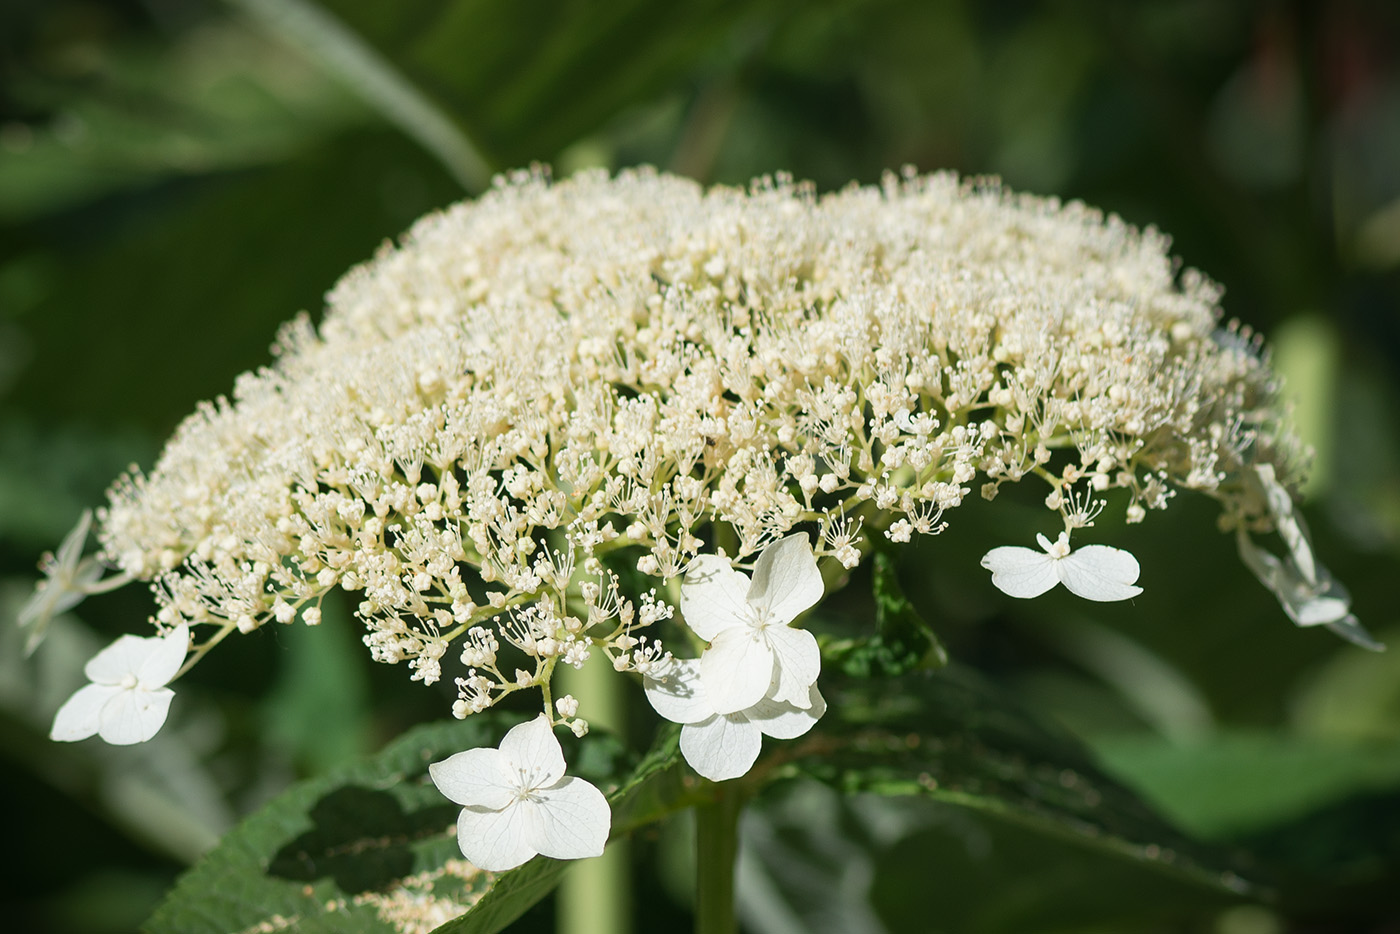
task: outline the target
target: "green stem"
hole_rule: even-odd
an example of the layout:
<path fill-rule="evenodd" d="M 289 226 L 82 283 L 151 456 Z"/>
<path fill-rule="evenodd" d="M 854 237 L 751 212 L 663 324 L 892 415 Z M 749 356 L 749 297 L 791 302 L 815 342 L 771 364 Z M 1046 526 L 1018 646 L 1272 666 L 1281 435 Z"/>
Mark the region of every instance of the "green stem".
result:
<path fill-rule="evenodd" d="M 697 854 L 696 934 L 734 934 L 737 930 L 734 903 L 735 872 L 738 847 L 738 823 L 745 797 L 739 787 L 721 784 L 713 801 L 696 807 Z"/>
<path fill-rule="evenodd" d="M 560 934 L 630 934 L 632 927 L 632 897 L 629 841 L 625 838 L 611 839 L 601 857 L 578 861 L 570 866 L 561 884 L 557 898 L 556 931 Z M 578 672 L 566 665 L 558 666 L 557 675 L 561 677 L 559 690 L 573 693 L 580 701 L 580 712 L 592 727 L 609 730 L 625 740 L 625 681 L 613 668 L 602 651 L 596 651 Z"/>

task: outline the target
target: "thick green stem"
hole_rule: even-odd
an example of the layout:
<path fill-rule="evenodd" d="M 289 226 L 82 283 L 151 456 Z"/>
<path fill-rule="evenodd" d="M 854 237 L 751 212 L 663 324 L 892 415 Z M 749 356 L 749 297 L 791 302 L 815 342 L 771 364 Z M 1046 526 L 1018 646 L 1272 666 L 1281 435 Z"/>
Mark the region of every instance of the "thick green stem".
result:
<path fill-rule="evenodd" d="M 738 823 L 745 797 L 741 789 L 731 785 L 720 784 L 714 801 L 696 807 L 697 855 L 696 934 L 733 934 L 737 931 L 734 900 L 735 871 L 738 847 Z"/>
<path fill-rule="evenodd" d="M 632 895 L 628 839 L 613 839 L 601 857 L 579 861 L 570 866 L 563 880 L 557 897 L 556 930 L 559 934 L 629 934 L 632 929 Z M 567 665 L 559 666 L 557 674 L 560 678 L 559 689 L 574 694 L 580 701 L 580 712 L 591 726 L 609 730 L 625 739 L 625 699 L 621 694 L 626 682 L 613 669 L 602 652 L 595 652 L 581 670 L 575 671 Z"/>

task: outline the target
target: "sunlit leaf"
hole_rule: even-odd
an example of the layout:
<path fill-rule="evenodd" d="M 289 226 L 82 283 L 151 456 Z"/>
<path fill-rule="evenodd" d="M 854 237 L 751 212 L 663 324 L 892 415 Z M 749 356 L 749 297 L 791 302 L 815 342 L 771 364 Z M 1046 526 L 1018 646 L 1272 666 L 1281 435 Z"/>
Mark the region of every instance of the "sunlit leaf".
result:
<path fill-rule="evenodd" d="M 499 873 L 483 872 L 460 858 L 454 825 L 459 808 L 441 796 L 427 776 L 427 765 L 463 749 L 496 744 L 516 717 L 482 714 L 461 722 L 429 725 L 410 731 L 379 754 L 294 786 L 230 832 L 219 846 L 187 873 L 146 925 L 151 934 L 294 929 L 298 931 L 377 932 L 423 931 L 453 920 L 447 930 L 458 934 L 498 931 L 551 891 L 567 864 L 539 857 L 514 870 Z M 683 803 L 685 785 L 667 782 L 679 758 L 674 731 L 665 731 L 647 756 L 631 768 L 615 739 L 599 732 L 565 745 L 572 772 L 600 786 L 614 807 L 614 835 L 659 817 Z"/>
<path fill-rule="evenodd" d="M 877 552 L 872 560 L 875 607 L 875 632 L 869 636 L 830 645 L 823 651 L 826 658 L 847 674 L 856 677 L 891 677 L 922 667 L 938 667 L 947 663 L 947 654 L 931 627 L 922 619 L 906 597 L 898 581 L 894 563 L 886 552 Z"/>

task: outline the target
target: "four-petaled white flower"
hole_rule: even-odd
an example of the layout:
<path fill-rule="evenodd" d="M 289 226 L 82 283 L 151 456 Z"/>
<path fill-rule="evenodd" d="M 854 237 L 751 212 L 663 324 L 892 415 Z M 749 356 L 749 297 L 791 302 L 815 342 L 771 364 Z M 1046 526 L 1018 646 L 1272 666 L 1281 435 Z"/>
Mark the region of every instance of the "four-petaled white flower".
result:
<path fill-rule="evenodd" d="M 1061 583 L 1074 594 L 1090 600 L 1105 602 L 1129 599 L 1143 590 L 1134 584 L 1141 572 L 1137 561 L 1128 551 L 1103 545 L 1088 545 L 1075 550 L 1070 549 L 1068 532 L 1062 532 L 1053 544 L 1042 533 L 1035 536 L 1043 551 L 1017 546 L 1003 546 L 992 549 L 981 559 L 981 565 L 992 572 L 993 584 L 1012 597 L 1031 598 L 1041 595 Z"/>
<path fill-rule="evenodd" d="M 92 511 L 84 511 L 77 524 L 64 538 L 55 554 L 45 556 L 40 565 L 46 576 L 39 581 L 33 594 L 19 611 L 18 622 L 21 629 L 28 630 L 24 650 L 29 655 L 41 642 L 50 621 L 80 603 L 92 590 L 103 570 L 95 554 L 84 558 L 82 554 L 92 520 Z"/>
<path fill-rule="evenodd" d="M 50 735 L 53 740 L 76 741 L 97 734 L 106 742 L 116 745 L 127 745 L 146 741 L 154 736 L 165 722 L 174 692 L 165 685 L 176 675 L 188 651 L 190 630 L 182 624 L 163 636 L 143 638 L 125 634 L 89 661 L 83 670 L 92 683 L 78 690 L 57 712 Z"/>
<path fill-rule="evenodd" d="M 685 759 L 698 774 L 713 781 L 723 781 L 745 775 L 759 756 L 763 735 L 781 739 L 793 739 L 806 733 L 826 711 L 825 702 L 814 683 L 809 686 L 806 707 L 799 707 L 767 696 L 747 709 L 723 714 L 716 712 L 701 687 L 702 675 L 698 660 L 672 658 L 659 670 L 648 673 L 644 680 L 645 692 L 654 709 L 666 719 L 683 724 L 679 746 Z"/>
<path fill-rule="evenodd" d="M 429 774 L 438 789 L 449 799 L 464 807 L 458 818 L 458 842 L 464 856 L 477 867 L 491 872 L 512 869 L 538 854 L 558 859 L 575 859 L 601 855 L 611 828 L 611 812 L 605 797 L 592 783 L 565 775 L 566 766 L 561 747 L 544 714 L 510 730 L 497 748 L 469 748 L 429 767 Z"/>
<path fill-rule="evenodd" d="M 815 638 L 809 631 L 791 628 L 789 623 L 821 599 L 825 589 L 807 535 L 800 533 L 783 538 L 766 548 L 756 562 L 752 580 L 718 555 L 700 555 L 691 562 L 681 587 L 680 610 L 690 628 L 709 645 L 699 660 L 699 691 L 713 712 L 724 715 L 748 710 L 766 698 L 804 709 L 811 705 L 811 688 L 820 673 L 820 652 Z"/>

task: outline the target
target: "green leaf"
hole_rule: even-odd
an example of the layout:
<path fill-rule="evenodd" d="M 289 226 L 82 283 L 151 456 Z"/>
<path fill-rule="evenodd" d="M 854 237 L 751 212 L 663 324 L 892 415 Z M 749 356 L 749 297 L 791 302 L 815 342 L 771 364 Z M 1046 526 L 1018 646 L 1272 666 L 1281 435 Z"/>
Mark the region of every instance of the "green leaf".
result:
<path fill-rule="evenodd" d="M 1138 736 L 1096 740 L 1095 749 L 1108 768 L 1138 789 L 1181 826 L 1203 837 L 1216 839 L 1261 831 L 1355 795 L 1400 789 L 1400 749 L 1395 743 L 1301 736 L 1284 733 L 1225 731 L 1185 743 L 1170 743 L 1154 737 Z"/>
<path fill-rule="evenodd" d="M 1246 877 L 1254 872 L 1232 855 L 1191 840 L 1161 818 L 1131 790 L 1105 775 L 1076 740 L 1044 727 L 974 674 L 956 666 L 933 672 L 918 672 L 899 678 L 829 687 L 830 712 L 822 725 L 778 772 L 806 773 L 848 794 L 914 795 L 961 806 L 1054 837 L 1063 838 L 1230 894 L 1258 891 L 1259 884 Z"/>
<path fill-rule="evenodd" d="M 873 930 L 872 915 L 890 932 L 917 931 L 927 934 L 1019 934 L 1050 931 L 1160 934 L 1168 917 L 1176 924 L 1170 930 L 1212 931 L 1213 916 L 1241 900 L 1237 894 L 1158 872 L 1155 867 L 973 810 L 923 797 L 843 796 L 817 782 L 803 780 L 776 784 L 759 796 L 744 818 L 745 915 L 757 930 Z"/>
<path fill-rule="evenodd" d="M 898 581 L 894 562 L 886 552 L 876 552 L 872 565 L 876 632 L 868 637 L 829 645 L 824 654 L 846 674 L 854 677 L 871 678 L 894 677 L 915 669 L 941 667 L 947 664 L 947 653 L 931 628 L 920 616 L 906 597 Z"/>
<path fill-rule="evenodd" d="M 111 193 L 169 177 L 209 174 L 281 161 L 310 142 L 370 117 L 340 88 L 284 46 L 237 22 L 217 22 L 203 29 L 184 32 L 172 43 L 154 50 L 144 43 L 120 43 L 93 52 L 98 69 L 88 82 L 41 85 L 31 79 L 16 86 L 16 94 L 33 108 L 55 112 L 47 122 L 21 125 L 22 143 L 0 147 L 0 222 L 23 221 Z"/>
<path fill-rule="evenodd" d="M 495 745 L 518 717 L 488 713 L 462 721 L 427 725 L 409 732 L 378 754 L 293 786 L 230 832 L 217 847 L 184 876 L 147 924 L 149 934 L 193 934 L 253 930 L 373 934 L 442 928 L 455 934 L 483 934 L 500 930 L 549 893 L 558 882 L 566 864 L 539 856 L 514 870 L 498 873 L 481 871 L 461 858 L 454 831 L 458 807 L 441 796 L 427 776 L 427 765 L 463 749 Z M 563 743 L 572 772 L 599 785 L 614 808 L 613 833 L 619 834 L 680 807 L 686 790 L 675 778 L 679 753 L 675 730 L 663 730 L 650 753 L 630 769 L 627 756 L 616 739 L 601 732 Z"/>
<path fill-rule="evenodd" d="M 774 4 L 732 0 L 678 0 L 659 5 L 648 0 L 614 0 L 608 3 L 547 0 L 495 3 L 472 0 L 421 0 L 396 4 L 369 4 L 330 0 L 323 5 L 392 62 L 408 80 L 459 121 L 470 137 L 502 166 L 551 156 L 630 104 L 651 97 L 682 77 L 695 63 L 729 39 L 737 23 L 760 15 Z"/>

